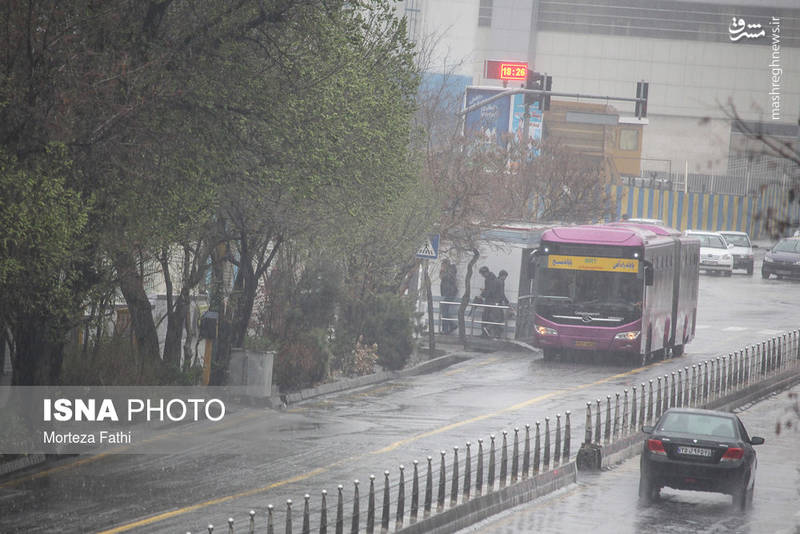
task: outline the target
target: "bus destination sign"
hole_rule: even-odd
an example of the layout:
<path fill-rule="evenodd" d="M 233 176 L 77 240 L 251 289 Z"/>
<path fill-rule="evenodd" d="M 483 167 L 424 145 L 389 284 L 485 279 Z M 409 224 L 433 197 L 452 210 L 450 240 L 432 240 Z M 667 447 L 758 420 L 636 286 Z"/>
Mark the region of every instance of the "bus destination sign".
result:
<path fill-rule="evenodd" d="M 624 258 L 593 257 L 581 256 L 549 255 L 548 260 L 548 267 L 552 269 L 562 269 L 592 271 L 618 272 L 627 273 L 637 273 L 639 268 L 639 260 Z"/>
<path fill-rule="evenodd" d="M 528 66 L 527 62 L 501 61 L 487 60 L 485 66 L 487 79 L 496 79 L 512 81 L 523 81 L 527 80 Z"/>

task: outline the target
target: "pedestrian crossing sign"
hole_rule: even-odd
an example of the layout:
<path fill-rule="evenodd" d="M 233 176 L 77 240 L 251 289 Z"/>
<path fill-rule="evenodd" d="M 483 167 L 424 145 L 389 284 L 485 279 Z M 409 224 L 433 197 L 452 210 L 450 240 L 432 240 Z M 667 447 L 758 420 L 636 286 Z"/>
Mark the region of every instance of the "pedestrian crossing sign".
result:
<path fill-rule="evenodd" d="M 439 239 L 439 234 L 433 234 L 428 236 L 424 244 L 416 251 L 416 257 L 427 259 L 438 259 Z"/>

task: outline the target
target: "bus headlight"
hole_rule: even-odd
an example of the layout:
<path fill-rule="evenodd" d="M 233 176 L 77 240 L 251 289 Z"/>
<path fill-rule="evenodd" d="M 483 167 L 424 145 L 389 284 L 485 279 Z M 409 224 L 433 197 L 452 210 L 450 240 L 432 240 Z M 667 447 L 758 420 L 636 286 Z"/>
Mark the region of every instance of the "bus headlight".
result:
<path fill-rule="evenodd" d="M 616 334 L 614 339 L 632 341 L 638 339 L 640 335 L 640 331 L 630 331 L 628 332 L 624 332 Z"/>
<path fill-rule="evenodd" d="M 539 335 L 546 336 L 554 336 L 558 335 L 558 334 L 557 330 L 545 326 L 541 326 L 537 325 L 536 327 L 536 331 L 537 331 Z"/>

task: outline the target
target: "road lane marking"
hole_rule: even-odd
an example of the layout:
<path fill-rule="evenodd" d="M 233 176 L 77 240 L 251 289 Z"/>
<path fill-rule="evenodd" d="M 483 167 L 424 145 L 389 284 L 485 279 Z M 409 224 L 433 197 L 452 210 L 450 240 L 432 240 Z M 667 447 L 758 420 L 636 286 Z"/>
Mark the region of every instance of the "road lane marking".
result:
<path fill-rule="evenodd" d="M 136 528 L 145 526 L 196 510 L 210 506 L 227 502 L 234 499 L 251 496 L 283 485 L 300 481 L 325 472 L 330 468 L 319 468 L 309 472 L 265 486 L 248 490 L 206 501 L 186 507 L 180 508 L 116 527 L 107 530 L 101 531 L 97 534 L 115 534 L 127 531 Z"/>
<path fill-rule="evenodd" d="M 114 534 L 145 526 L 181 515 L 207 507 L 244 497 L 248 497 L 260 493 L 288 484 L 304 480 L 329 471 L 333 467 L 358 458 L 364 455 L 342 459 L 325 467 L 317 468 L 297 476 L 273 483 L 269 485 L 251 489 L 162 513 L 154 516 L 118 526 L 97 534 Z M 392 451 L 403 445 L 475 422 L 491 418 L 508 412 L 512 412 L 560 394 L 583 389 L 635 374 L 666 362 L 664 360 L 595 381 L 570 388 L 558 390 L 526 400 L 491 413 L 485 414 L 451 424 L 401 440 L 366 454 L 379 454 Z M 60 471 L 79 464 L 94 461 L 95 457 L 80 460 L 67 466 L 62 466 L 51 471 Z M 35 474 L 27 478 L 39 478 Z"/>

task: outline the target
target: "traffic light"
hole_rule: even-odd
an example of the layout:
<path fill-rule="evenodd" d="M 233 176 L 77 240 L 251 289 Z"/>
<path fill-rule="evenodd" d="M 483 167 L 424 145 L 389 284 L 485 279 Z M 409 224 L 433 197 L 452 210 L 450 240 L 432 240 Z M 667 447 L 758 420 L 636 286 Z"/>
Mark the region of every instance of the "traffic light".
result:
<path fill-rule="evenodd" d="M 541 73 L 535 72 L 529 70 L 528 73 L 526 83 L 526 89 L 533 90 L 542 90 L 544 85 L 544 77 Z M 524 103 L 527 105 L 531 105 L 538 101 L 539 104 L 539 108 L 542 109 L 542 102 L 541 95 L 535 94 L 530 94 L 526 93 L 524 97 Z"/>
<path fill-rule="evenodd" d="M 544 82 L 544 89 L 548 92 L 552 90 L 552 76 L 548 75 L 545 75 Z M 542 110 L 547 112 L 550 108 L 550 94 L 545 94 L 543 100 L 544 104 Z"/>
<path fill-rule="evenodd" d="M 640 101 L 638 100 L 635 104 L 635 114 L 637 118 L 646 118 L 647 114 L 647 103 L 649 88 L 649 83 L 643 81 L 637 82 L 636 99 L 644 99 Z"/>

